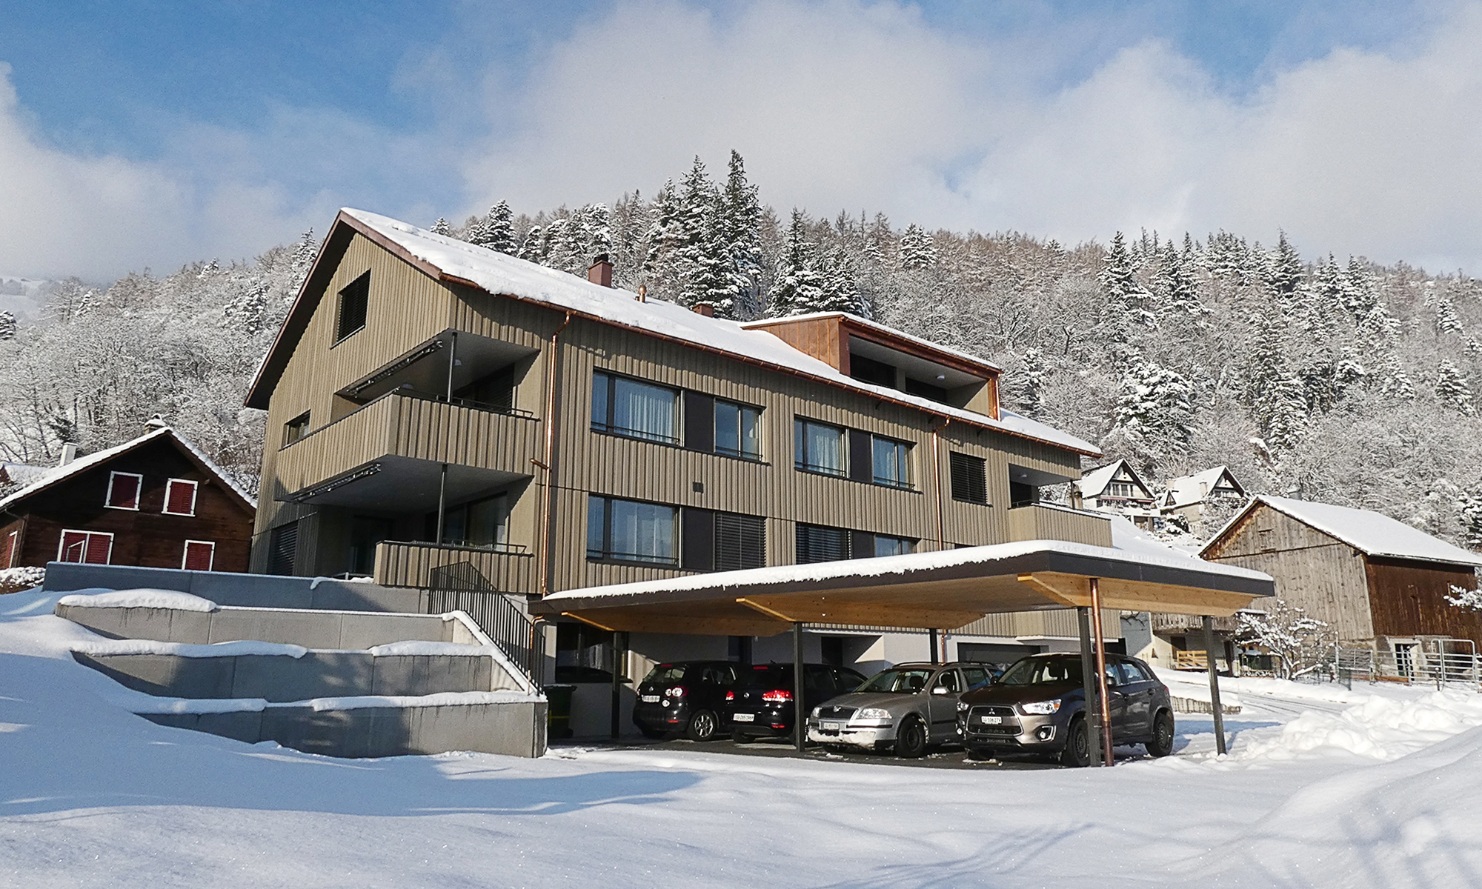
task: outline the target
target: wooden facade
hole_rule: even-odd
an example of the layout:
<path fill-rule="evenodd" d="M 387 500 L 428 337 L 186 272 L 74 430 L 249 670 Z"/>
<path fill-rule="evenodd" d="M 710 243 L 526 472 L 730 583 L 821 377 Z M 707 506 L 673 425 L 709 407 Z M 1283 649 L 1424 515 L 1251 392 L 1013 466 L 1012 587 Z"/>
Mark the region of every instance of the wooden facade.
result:
<path fill-rule="evenodd" d="M 687 574 L 681 567 L 588 559 L 588 505 L 592 495 L 761 518 L 765 524 L 764 565 L 792 565 L 799 522 L 909 540 L 918 551 L 1049 537 L 1110 546 L 1110 527 L 1104 518 L 1036 506 L 1011 509 L 1010 475 L 1062 482 L 1078 477 L 1082 450 L 1007 432 L 995 426 L 996 367 L 980 365 L 982 421 L 934 411 L 740 358 L 718 355 L 715 349 L 447 280 L 341 219 L 309 280 L 249 402 L 268 409 L 261 498 L 254 528 L 253 570 L 332 575 L 356 569 L 356 534 L 375 527 L 374 560 L 358 562 L 382 584 L 427 586 L 431 570 L 462 562 L 474 565 L 493 590 L 524 595 Z M 691 409 L 718 399 L 759 410 L 759 455 L 754 459 L 603 431 L 592 423 L 594 380 L 599 373 L 655 384 L 680 393 L 676 428 L 685 430 Z M 907 484 L 896 487 L 794 469 L 794 417 L 903 442 L 909 449 Z M 440 545 L 432 529 L 440 498 L 446 509 L 498 495 L 508 498 L 507 537 L 488 549 Z M 804 351 L 848 347 L 848 324 L 822 319 L 774 331 Z M 966 502 L 951 496 L 951 454 L 983 460 L 987 502 Z M 338 329 L 337 294 L 369 273 L 369 298 L 364 327 L 346 336 Z M 448 396 L 465 386 L 501 373 L 510 383 L 506 405 L 472 405 Z M 298 538 L 291 566 L 273 565 L 275 534 L 292 525 Z M 921 362 L 930 346 L 902 337 L 902 352 Z M 942 366 L 965 376 L 966 359 L 943 351 Z M 871 324 L 864 332 L 879 340 L 883 329 Z"/>
<path fill-rule="evenodd" d="M 187 546 L 192 550 L 191 567 L 223 571 L 246 571 L 248 564 L 254 506 L 168 432 L 145 436 L 137 446 L 123 446 L 107 460 L 80 459 L 78 471 L 50 483 L 44 481 L 10 495 L 0 513 L 0 567 L 42 566 L 51 561 L 92 561 L 118 565 L 180 569 L 187 566 Z M 136 508 L 108 507 L 110 486 L 115 474 L 139 478 Z M 173 513 L 165 508 L 172 479 L 181 491 L 195 487 L 189 499 L 177 492 Z M 78 547 L 79 535 L 91 535 Z"/>

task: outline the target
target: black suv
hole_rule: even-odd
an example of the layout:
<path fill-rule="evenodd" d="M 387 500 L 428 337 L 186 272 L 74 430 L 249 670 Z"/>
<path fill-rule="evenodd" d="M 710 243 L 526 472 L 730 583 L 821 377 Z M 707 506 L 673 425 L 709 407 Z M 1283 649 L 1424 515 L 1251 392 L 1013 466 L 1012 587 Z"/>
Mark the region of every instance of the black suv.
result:
<path fill-rule="evenodd" d="M 760 737 L 777 737 L 791 735 L 795 723 L 794 690 L 795 665 L 773 663 L 742 667 L 737 687 L 726 695 L 726 721 L 734 741 L 741 742 Z M 834 697 L 853 690 L 866 680 L 863 675 L 847 667 L 837 667 L 820 664 L 804 664 L 804 713 Z"/>
<path fill-rule="evenodd" d="M 958 702 L 958 735 L 972 756 L 1030 753 L 1056 754 L 1065 765 L 1084 766 L 1089 762 L 1090 751 L 1081 660 L 1078 654 L 1043 654 L 1024 657 L 1010 666 L 995 684 L 964 694 Z M 1168 689 L 1142 660 L 1108 653 L 1105 681 L 1114 744 L 1143 744 L 1150 755 L 1160 757 L 1173 752 L 1174 718 Z"/>
<path fill-rule="evenodd" d="M 735 685 L 740 665 L 722 661 L 688 661 L 657 664 L 638 685 L 638 698 L 633 711 L 633 721 L 643 735 L 649 738 L 673 737 L 681 733 L 692 740 L 705 742 L 714 738 L 720 725 L 719 714 L 724 707 L 726 695 Z"/>

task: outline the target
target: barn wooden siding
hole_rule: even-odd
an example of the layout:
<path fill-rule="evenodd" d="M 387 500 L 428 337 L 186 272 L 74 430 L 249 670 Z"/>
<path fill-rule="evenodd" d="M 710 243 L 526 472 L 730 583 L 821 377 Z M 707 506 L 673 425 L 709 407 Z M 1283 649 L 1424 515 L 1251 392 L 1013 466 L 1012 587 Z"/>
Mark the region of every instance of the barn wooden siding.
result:
<path fill-rule="evenodd" d="M 1477 585 L 1473 569 L 1432 563 L 1370 558 L 1367 562 L 1366 576 L 1375 635 L 1392 637 L 1439 636 L 1470 639 L 1482 649 L 1482 612 L 1457 607 L 1444 600 L 1452 585 L 1470 589 Z"/>

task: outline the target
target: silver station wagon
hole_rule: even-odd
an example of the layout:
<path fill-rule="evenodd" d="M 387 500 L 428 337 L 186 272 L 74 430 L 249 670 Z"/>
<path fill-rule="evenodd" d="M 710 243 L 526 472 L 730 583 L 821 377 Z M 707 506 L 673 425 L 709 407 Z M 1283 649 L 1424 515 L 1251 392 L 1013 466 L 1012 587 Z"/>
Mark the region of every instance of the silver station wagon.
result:
<path fill-rule="evenodd" d="M 989 666 L 975 663 L 921 664 L 906 663 L 878 673 L 852 692 L 834 698 L 812 710 L 808 720 L 807 739 L 812 742 L 835 748 L 860 748 L 870 750 L 894 750 L 897 756 L 911 758 L 922 756 L 932 745 L 957 741 L 957 700 L 962 693 L 986 685 L 992 680 Z"/>

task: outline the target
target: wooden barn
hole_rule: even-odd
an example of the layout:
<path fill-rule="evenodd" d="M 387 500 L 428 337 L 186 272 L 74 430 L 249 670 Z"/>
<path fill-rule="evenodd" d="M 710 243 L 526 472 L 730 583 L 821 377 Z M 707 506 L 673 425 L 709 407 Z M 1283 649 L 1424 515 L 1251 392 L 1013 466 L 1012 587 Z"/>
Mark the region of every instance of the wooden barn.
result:
<path fill-rule="evenodd" d="M 1470 640 L 1452 650 L 1482 649 L 1482 613 L 1457 607 L 1445 601 L 1451 586 L 1476 588 L 1475 570 L 1482 565 L 1482 556 L 1455 546 L 1381 514 L 1364 510 L 1263 495 L 1255 498 L 1207 543 L 1200 554 L 1204 559 L 1262 571 L 1276 578 L 1276 596 L 1334 627 L 1341 646 L 1372 647 L 1402 666 L 1443 640 Z"/>
<path fill-rule="evenodd" d="M 0 501 L 0 568 L 45 566 L 50 560 L 195 570 L 246 571 L 256 504 L 198 449 L 161 424 L 144 435 L 120 445 L 75 459 L 46 471 Z"/>

